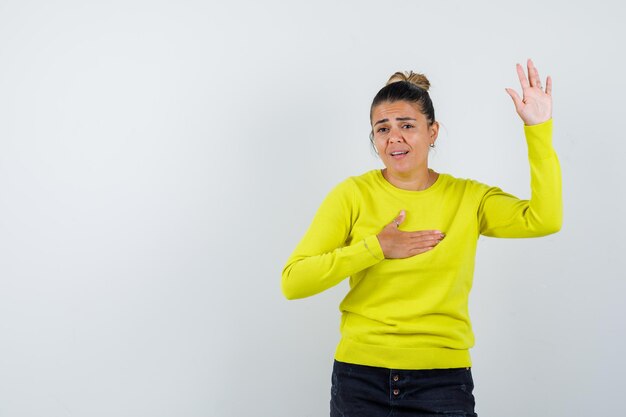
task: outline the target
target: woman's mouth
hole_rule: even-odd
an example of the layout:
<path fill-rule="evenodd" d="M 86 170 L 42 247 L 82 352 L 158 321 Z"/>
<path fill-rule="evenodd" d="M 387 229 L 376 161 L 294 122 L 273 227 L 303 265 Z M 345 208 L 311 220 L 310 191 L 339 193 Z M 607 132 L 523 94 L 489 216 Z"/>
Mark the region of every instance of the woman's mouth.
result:
<path fill-rule="evenodd" d="M 410 151 L 395 151 L 390 153 L 390 155 L 395 159 L 400 159 L 404 157 Z"/>

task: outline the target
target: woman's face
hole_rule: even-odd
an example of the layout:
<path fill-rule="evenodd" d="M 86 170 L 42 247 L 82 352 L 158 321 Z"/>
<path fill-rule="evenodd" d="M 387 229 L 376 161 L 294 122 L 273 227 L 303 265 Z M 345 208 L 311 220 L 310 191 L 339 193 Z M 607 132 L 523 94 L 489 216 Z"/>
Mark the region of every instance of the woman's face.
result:
<path fill-rule="evenodd" d="M 405 177 L 422 171 L 428 167 L 428 156 L 431 143 L 435 143 L 438 133 L 438 122 L 429 125 L 426 117 L 415 104 L 404 101 L 384 102 L 373 108 L 371 120 L 374 138 L 374 144 L 379 155 L 385 166 L 389 171 L 397 176 Z"/>

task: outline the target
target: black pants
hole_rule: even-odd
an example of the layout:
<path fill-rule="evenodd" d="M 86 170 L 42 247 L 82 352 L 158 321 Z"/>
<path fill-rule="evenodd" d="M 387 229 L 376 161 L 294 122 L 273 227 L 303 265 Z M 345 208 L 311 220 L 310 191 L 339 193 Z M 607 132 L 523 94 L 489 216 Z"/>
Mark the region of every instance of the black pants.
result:
<path fill-rule="evenodd" d="M 432 417 L 444 415 L 448 417 L 476 417 L 474 410 L 473 381 L 470 368 L 423 370 L 398 370 L 358 365 L 335 361 L 332 376 L 330 411 L 330 417 Z"/>

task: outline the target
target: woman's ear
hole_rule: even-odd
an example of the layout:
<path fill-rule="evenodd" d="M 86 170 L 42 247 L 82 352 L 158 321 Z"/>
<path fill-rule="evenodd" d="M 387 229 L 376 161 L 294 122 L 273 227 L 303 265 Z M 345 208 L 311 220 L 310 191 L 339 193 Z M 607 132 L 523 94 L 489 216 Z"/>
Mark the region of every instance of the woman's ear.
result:
<path fill-rule="evenodd" d="M 439 128 L 439 123 L 436 121 L 432 123 L 429 128 L 431 137 L 431 144 L 434 144 L 438 136 Z"/>
<path fill-rule="evenodd" d="M 374 139 L 374 135 L 373 132 L 370 132 L 369 138 L 371 146 L 374 152 L 378 157 L 379 155 L 378 150 L 377 150 Z"/>

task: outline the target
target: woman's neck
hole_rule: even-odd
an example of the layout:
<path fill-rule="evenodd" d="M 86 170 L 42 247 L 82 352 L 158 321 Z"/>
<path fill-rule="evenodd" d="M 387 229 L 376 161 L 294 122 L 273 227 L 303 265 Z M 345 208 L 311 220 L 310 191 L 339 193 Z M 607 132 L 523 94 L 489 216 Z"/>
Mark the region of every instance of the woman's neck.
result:
<path fill-rule="evenodd" d="M 392 173 L 386 168 L 382 170 L 383 177 L 391 184 L 398 188 L 411 191 L 422 191 L 430 187 L 436 180 L 439 174 L 427 168 L 426 169 L 416 173 L 408 175 L 399 175 Z"/>

